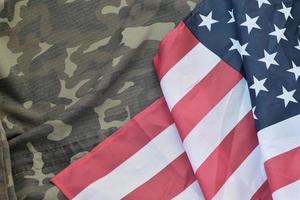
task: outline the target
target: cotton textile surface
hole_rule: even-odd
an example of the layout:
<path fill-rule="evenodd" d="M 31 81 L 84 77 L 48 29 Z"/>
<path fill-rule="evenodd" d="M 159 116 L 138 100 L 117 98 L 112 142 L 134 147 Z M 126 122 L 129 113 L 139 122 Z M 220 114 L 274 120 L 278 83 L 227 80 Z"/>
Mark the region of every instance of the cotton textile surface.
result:
<path fill-rule="evenodd" d="M 66 199 L 48 180 L 113 133 L 124 124 L 161 96 L 160 87 L 152 66 L 152 59 L 158 48 L 159 41 L 195 7 L 197 0 L 46 0 L 42 1 L 30 0 L 0 0 L 0 118 L 1 122 L 0 133 L 0 199 Z"/>

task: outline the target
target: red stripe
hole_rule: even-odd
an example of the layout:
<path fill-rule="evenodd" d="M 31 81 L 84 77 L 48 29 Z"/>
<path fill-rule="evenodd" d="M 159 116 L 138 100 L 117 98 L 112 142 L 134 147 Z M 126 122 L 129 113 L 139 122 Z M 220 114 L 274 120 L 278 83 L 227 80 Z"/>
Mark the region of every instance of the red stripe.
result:
<path fill-rule="evenodd" d="M 168 33 L 162 41 L 160 45 L 159 50 L 155 57 L 154 58 L 153 63 L 154 61 L 154 66 L 158 76 L 158 79 L 161 80 L 164 75 L 180 60 L 194 47 L 199 43 L 199 42 L 191 32 L 185 25 L 182 21 L 175 29 Z"/>
<path fill-rule="evenodd" d="M 226 95 L 242 78 L 241 74 L 228 65 L 224 61 L 220 61 L 205 78 L 201 81 L 190 91 L 176 104 L 172 110 L 172 115 L 176 124 L 178 130 L 183 140 L 204 116 Z"/>
<path fill-rule="evenodd" d="M 191 166 L 187 157 L 186 153 L 184 153 L 176 159 L 160 172 L 148 181 L 141 186 L 136 189 L 125 197 L 122 199 L 131 200 L 135 200 L 140 199 L 138 200 L 155 199 L 171 199 L 176 196 L 183 191 L 191 184 L 195 181 L 195 177 Z"/>
<path fill-rule="evenodd" d="M 256 132 L 255 124 L 253 119 L 252 112 L 249 112 L 229 134 L 225 138 L 221 143 L 212 153 L 198 169 L 196 173 L 196 176 L 200 183 L 203 192 L 206 199 L 212 199 L 223 185 L 226 181 L 256 147 L 257 147 L 258 143 Z M 216 134 L 215 132 L 210 134 Z"/>
<path fill-rule="evenodd" d="M 300 147 L 294 149 L 282 154 L 272 158 L 265 162 L 265 167 L 269 182 L 272 193 L 277 190 L 296 181 L 300 179 L 300 169 L 299 171 L 300 163 Z"/>
<path fill-rule="evenodd" d="M 102 177 L 106 175 L 134 154 L 144 146 L 152 139 L 159 134 L 166 128 L 173 123 L 169 111 L 165 102 L 164 98 L 160 98 L 145 110 L 130 121 L 111 136 L 92 150 L 91 152 L 72 164 L 53 178 L 52 181 L 55 184 L 65 193 L 68 198 L 72 198 L 74 197 L 87 186 Z"/>
<path fill-rule="evenodd" d="M 265 181 L 252 197 L 251 200 L 272 200 L 272 194 L 269 187 L 268 181 Z"/>

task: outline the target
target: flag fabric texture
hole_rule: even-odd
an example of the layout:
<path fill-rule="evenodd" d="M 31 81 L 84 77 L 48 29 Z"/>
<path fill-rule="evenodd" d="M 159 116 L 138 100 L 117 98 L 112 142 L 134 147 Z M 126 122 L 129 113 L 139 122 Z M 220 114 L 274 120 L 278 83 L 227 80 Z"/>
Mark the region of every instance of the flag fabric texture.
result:
<path fill-rule="evenodd" d="M 141 113 L 92 151 L 57 175 L 51 180 L 71 199 L 236 199 L 300 199 L 300 136 L 299 132 L 300 122 L 300 92 L 298 79 L 300 75 L 300 43 L 299 39 L 300 1 L 286 0 L 205 0 L 198 5 L 190 15 L 165 37 L 154 60 L 154 65 L 164 96 Z"/>

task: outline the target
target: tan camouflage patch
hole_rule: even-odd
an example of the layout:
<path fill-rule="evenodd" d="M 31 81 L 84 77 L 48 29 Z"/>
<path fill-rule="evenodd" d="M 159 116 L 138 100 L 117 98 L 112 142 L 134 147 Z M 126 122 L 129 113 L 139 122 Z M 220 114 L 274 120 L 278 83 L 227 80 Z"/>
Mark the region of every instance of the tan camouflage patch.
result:
<path fill-rule="evenodd" d="M 8 178 L 7 176 L 8 180 L 8 185 L 7 183 L 8 187 L 13 187 L 14 185 L 13 178 L 12 174 L 9 174 L 8 172 Z M 9 159 L 9 161 L 10 161 L 10 160 Z"/>
<path fill-rule="evenodd" d="M 95 112 L 98 114 L 98 118 L 101 126 L 101 129 L 107 129 L 111 127 L 120 127 L 130 119 L 129 111 L 129 107 L 127 105 L 126 110 L 127 111 L 128 115 L 125 120 L 114 120 L 110 122 L 107 122 L 105 119 L 105 114 L 106 110 L 120 105 L 123 102 L 119 100 L 107 99 L 102 105 L 95 108 Z"/>
<path fill-rule="evenodd" d="M 72 126 L 68 125 L 63 122 L 59 120 L 52 120 L 54 121 L 49 121 L 44 124 L 46 124 L 51 125 L 53 129 L 51 133 L 47 136 L 48 139 L 52 141 L 58 141 L 62 140 L 68 136 L 69 136 L 72 131 Z"/>
<path fill-rule="evenodd" d="M 111 38 L 111 36 L 108 37 L 103 39 L 90 45 L 87 49 L 82 52 L 85 53 L 91 52 L 99 48 L 100 47 L 101 47 L 108 44 L 108 43 Z"/>
<path fill-rule="evenodd" d="M 21 11 L 23 8 L 27 6 L 29 0 L 20 0 L 22 1 L 18 1 L 15 6 L 15 11 L 14 15 L 13 20 L 9 22 L 10 27 L 14 27 L 22 20 Z"/>
<path fill-rule="evenodd" d="M 77 67 L 76 63 L 75 63 L 71 60 L 71 56 L 78 50 L 80 46 L 76 46 L 78 47 L 68 48 L 66 49 L 67 53 L 67 58 L 65 60 L 65 73 L 70 77 L 72 77 L 73 76 L 75 71 L 76 71 Z"/>
<path fill-rule="evenodd" d="M 39 43 L 39 46 L 41 50 L 40 51 L 40 52 L 35 55 L 32 59 L 33 60 L 44 53 L 50 48 L 54 45 L 50 45 L 45 42 L 42 43 Z"/>
<path fill-rule="evenodd" d="M 122 43 L 129 47 L 134 49 L 138 47 L 144 40 L 145 37 L 149 40 L 153 40 L 160 41 L 169 31 L 175 27 L 175 23 L 156 23 L 149 26 L 139 27 L 131 27 L 125 28 L 122 32 L 123 38 L 121 43 Z"/>
<path fill-rule="evenodd" d="M 57 199 L 54 197 L 57 197 L 59 193 L 59 189 L 57 187 L 53 186 L 54 187 L 50 187 L 45 193 L 43 200 L 53 200 L 54 198 Z"/>
<path fill-rule="evenodd" d="M 5 59 L 0 59 L 0 79 L 6 78 L 9 75 L 11 67 L 17 64 L 18 63 L 17 60 L 22 54 L 23 53 L 16 53 L 16 54 L 12 52 L 8 48 L 9 37 L 5 36 L 1 37 L 0 38 L 0 55 L 5 57 Z"/>
<path fill-rule="evenodd" d="M 69 4 L 67 3 L 72 3 L 77 0 L 68 0 L 64 3 Z"/>
<path fill-rule="evenodd" d="M 14 11 L 15 9 L 14 16 L 11 18 L 14 19 L 10 21 L 6 18 L 0 18 L 0 22 L 4 22 L 8 23 L 10 27 L 14 27 L 22 20 L 21 15 L 21 10 L 25 5 L 26 7 L 29 0 L 19 0 L 21 1 L 17 1 L 17 3 L 15 5 Z M 1 6 L 1 1 L 4 1 L 5 3 L 5 0 L 0 0 L 0 8 Z M 4 9 L 4 4 L 2 4 L 2 5 Z M 8 3 L 10 2 L 8 1 L 7 1 Z M 12 1 L 14 0 L 9 0 Z M 1 8 L 0 11 L 1 13 Z"/>
<path fill-rule="evenodd" d="M 101 13 L 105 15 L 106 14 L 119 14 L 119 11 L 124 7 L 128 6 L 127 2 L 125 1 L 127 0 L 121 0 L 120 5 L 119 7 L 113 6 L 106 6 L 102 9 Z"/>
<path fill-rule="evenodd" d="M 23 104 L 24 108 L 29 109 L 32 107 L 33 102 L 31 101 L 27 101 Z"/>
<path fill-rule="evenodd" d="M 135 85 L 134 84 L 134 83 L 130 81 L 126 81 L 128 82 L 125 82 L 124 86 L 117 92 L 119 94 L 123 92 L 129 88 Z"/>
<path fill-rule="evenodd" d="M 189 4 L 190 10 L 192 10 L 196 7 L 196 3 L 192 1 L 187 1 L 188 6 Z"/>
<path fill-rule="evenodd" d="M 76 96 L 76 92 L 87 82 L 90 80 L 89 79 L 85 79 L 78 83 L 75 87 L 71 88 L 67 88 L 66 85 L 66 81 L 62 80 L 60 80 L 61 86 L 61 90 L 58 96 L 59 97 L 66 98 L 72 100 L 72 102 L 70 104 L 66 105 L 66 108 L 68 108 L 75 104 L 80 98 Z"/>
<path fill-rule="evenodd" d="M 5 116 L 3 120 L 3 121 L 7 127 L 8 129 L 12 129 L 16 126 L 8 120 L 7 116 Z"/>
<path fill-rule="evenodd" d="M 25 74 L 21 71 L 16 75 L 20 76 L 24 76 Z"/>
<path fill-rule="evenodd" d="M 44 164 L 44 163 L 42 159 L 42 153 L 37 151 L 31 143 L 27 143 L 27 147 L 29 150 L 33 155 L 33 161 L 32 170 L 34 173 L 34 175 L 25 175 L 24 178 L 33 179 L 38 181 L 38 185 L 41 186 L 43 185 L 43 181 L 44 179 L 52 177 L 55 174 L 49 173 L 51 174 L 44 174 L 42 171 Z"/>
<path fill-rule="evenodd" d="M 50 104 L 51 109 L 52 108 L 56 106 L 55 104 L 51 103 Z"/>
<path fill-rule="evenodd" d="M 87 151 L 82 151 L 84 152 L 80 152 L 76 154 L 70 158 L 71 162 L 71 163 L 80 158 L 89 152 Z"/>
<path fill-rule="evenodd" d="M 113 67 L 117 66 L 120 62 L 123 56 L 122 54 L 121 56 L 114 58 L 112 62 L 112 67 Z"/>

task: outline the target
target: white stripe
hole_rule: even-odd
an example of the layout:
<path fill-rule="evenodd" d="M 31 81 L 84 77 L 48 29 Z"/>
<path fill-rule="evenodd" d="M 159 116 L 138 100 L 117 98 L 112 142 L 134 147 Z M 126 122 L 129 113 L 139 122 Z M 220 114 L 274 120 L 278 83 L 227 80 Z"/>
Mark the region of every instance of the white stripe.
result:
<path fill-rule="evenodd" d="M 263 165 L 260 148 L 256 146 L 256 149 L 252 151 L 250 155 L 246 158 L 236 171 L 230 176 L 222 187 L 218 192 L 213 199 L 218 200 L 220 199 L 225 200 L 233 200 L 250 199 L 266 180 L 266 175 L 264 170 Z"/>
<path fill-rule="evenodd" d="M 203 195 L 201 190 L 197 181 L 194 182 L 182 192 L 180 194 L 173 198 L 173 200 L 205 200 L 204 196 Z"/>
<path fill-rule="evenodd" d="M 175 65 L 174 65 L 162 79 L 160 83 L 165 98 L 168 103 L 169 109 L 170 107 L 170 111 L 178 101 L 190 90 L 199 82 L 221 61 L 219 57 L 208 49 L 203 45 L 199 43 Z"/>
<path fill-rule="evenodd" d="M 300 115 L 298 115 L 268 127 L 259 131 L 258 136 L 261 147 L 263 154 L 265 162 L 266 161 L 276 156 L 296 148 L 300 146 L 300 134 L 299 129 L 300 119 Z"/>
<path fill-rule="evenodd" d="M 273 199 L 276 200 L 299 200 L 300 198 L 300 181 L 296 181 L 279 189 L 272 194 Z"/>
<path fill-rule="evenodd" d="M 181 140 L 174 124 L 172 124 L 136 153 L 131 157 L 120 165 L 110 173 L 104 177 L 94 182 L 88 186 L 74 198 L 78 200 L 92 200 L 107 199 L 111 200 L 120 199 L 147 181 L 159 172 L 184 152 Z"/>
<path fill-rule="evenodd" d="M 230 92 L 226 94 L 224 98 L 199 122 L 184 140 L 184 147 L 187 153 L 193 168 L 195 172 L 198 168 L 207 158 L 222 141 L 226 136 L 240 121 L 251 110 L 251 106 L 247 83 L 243 78 L 238 84 L 234 86 Z"/>

